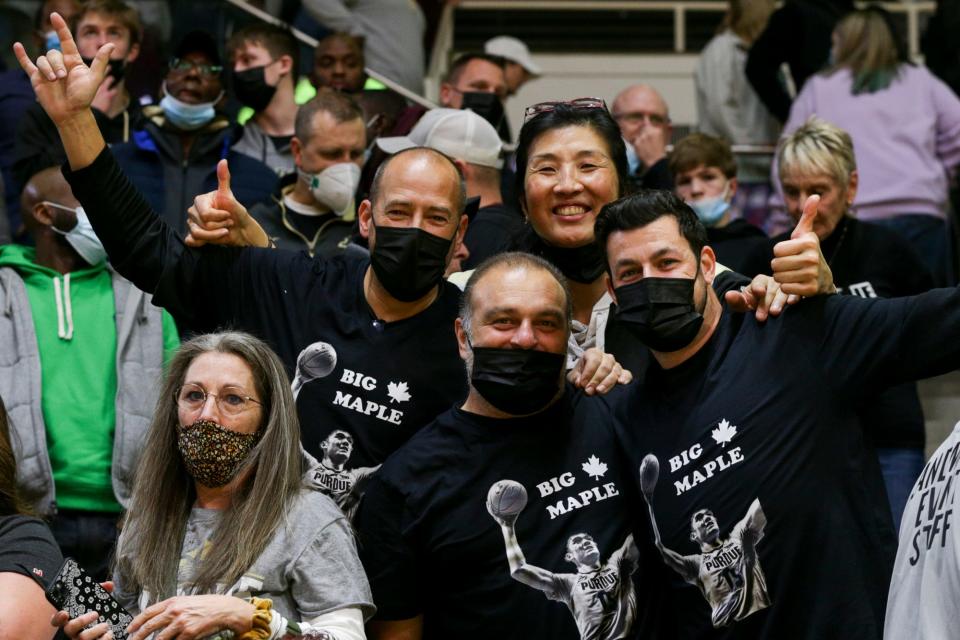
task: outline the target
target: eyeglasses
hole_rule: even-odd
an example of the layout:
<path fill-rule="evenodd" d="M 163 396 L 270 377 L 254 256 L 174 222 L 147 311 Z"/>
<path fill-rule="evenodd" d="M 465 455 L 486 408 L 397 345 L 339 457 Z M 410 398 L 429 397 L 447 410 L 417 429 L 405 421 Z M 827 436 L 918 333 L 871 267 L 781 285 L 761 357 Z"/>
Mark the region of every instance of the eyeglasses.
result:
<path fill-rule="evenodd" d="M 263 405 L 260 401 L 244 394 L 240 388 L 228 386 L 221 389 L 219 395 L 208 392 L 198 385 L 193 383 L 188 383 L 178 389 L 175 396 L 176 402 L 181 409 L 194 412 L 202 409 L 205 405 L 208 396 L 213 396 L 218 408 L 222 414 L 233 416 L 238 415 L 253 408 L 253 405 Z"/>
<path fill-rule="evenodd" d="M 624 121 L 629 124 L 634 125 L 641 124 L 644 120 L 648 121 L 651 125 L 658 126 L 664 126 L 670 123 L 669 118 L 658 114 L 639 112 L 629 112 L 613 114 L 613 118 L 618 122 Z"/>
<path fill-rule="evenodd" d="M 524 112 L 524 123 L 541 114 L 555 111 L 558 106 L 567 106 L 576 110 L 591 110 L 598 109 L 607 110 L 606 102 L 602 99 L 593 97 L 584 97 L 566 101 L 550 101 L 538 103 L 527 107 Z"/>
<path fill-rule="evenodd" d="M 169 64 L 169 69 L 179 74 L 186 74 L 195 68 L 201 76 L 219 76 L 223 69 L 222 65 L 197 64 L 188 60 L 177 58 L 172 58 Z"/>

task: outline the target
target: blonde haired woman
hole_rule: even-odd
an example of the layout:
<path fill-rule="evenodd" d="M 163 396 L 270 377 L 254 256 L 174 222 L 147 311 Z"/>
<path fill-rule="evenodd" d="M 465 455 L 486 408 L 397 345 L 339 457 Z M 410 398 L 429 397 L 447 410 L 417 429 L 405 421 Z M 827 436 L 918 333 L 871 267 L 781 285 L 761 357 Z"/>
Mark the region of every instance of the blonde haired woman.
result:
<path fill-rule="evenodd" d="M 369 587 L 358 558 L 350 526 L 330 498 L 303 485 L 305 468 L 293 396 L 281 361 L 261 340 L 240 332 L 202 335 L 184 344 L 171 363 L 137 473 L 132 501 L 119 539 L 114 575 L 116 599 L 136 617 L 129 627 L 131 640 L 142 640 L 157 632 L 156 640 L 206 638 L 277 639 L 302 635 L 345 640 L 363 639 L 363 620 L 373 612 Z M 85 640 L 110 637 L 105 623 L 83 630 L 97 619 L 95 612 L 71 620 L 61 611 L 53 619 L 70 637 Z"/>
<path fill-rule="evenodd" d="M 833 273 L 834 281 L 841 293 L 867 298 L 889 298 L 916 295 L 933 287 L 933 278 L 909 243 L 893 231 L 874 223 L 861 221 L 851 215 L 851 206 L 862 184 L 852 141 L 848 133 L 813 116 L 783 140 L 777 155 L 780 180 L 788 212 L 794 220 L 799 219 L 803 203 L 812 194 L 821 198 L 813 230 L 820 240 L 823 253 Z M 858 412 L 861 423 L 876 447 L 895 527 L 899 529 L 901 517 L 913 484 L 923 467 L 925 437 L 924 418 L 915 383 L 911 382 L 880 390 L 862 402 Z"/>

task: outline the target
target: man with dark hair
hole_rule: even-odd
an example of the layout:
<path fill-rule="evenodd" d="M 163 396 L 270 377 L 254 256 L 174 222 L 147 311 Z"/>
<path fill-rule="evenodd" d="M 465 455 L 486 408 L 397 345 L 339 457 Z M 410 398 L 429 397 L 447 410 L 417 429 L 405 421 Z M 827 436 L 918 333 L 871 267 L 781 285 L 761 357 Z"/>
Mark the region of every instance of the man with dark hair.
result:
<path fill-rule="evenodd" d="M 310 101 L 300 107 L 295 123 L 295 133 L 290 144 L 296 172 L 281 181 L 281 189 L 270 201 L 258 204 L 249 212 L 276 246 L 293 250 L 305 250 L 312 256 L 329 257 L 346 249 L 350 242 L 356 215 L 354 199 L 360 176 L 366 145 L 365 127 L 360 109 L 349 96 L 324 88 Z"/>
<path fill-rule="evenodd" d="M 342 32 L 335 32 L 321 39 L 318 43 L 314 53 L 313 68 L 310 80 L 316 89 L 327 87 L 339 91 L 355 94 L 363 90 L 366 79 L 364 68 L 363 38 Z"/>
<path fill-rule="evenodd" d="M 857 406 L 879 388 L 948 371 L 960 365 L 960 290 L 936 290 L 910 298 L 874 299 L 832 295 L 803 299 L 775 322 L 763 324 L 723 307 L 712 289 L 716 260 L 694 211 L 671 194 L 642 192 L 607 206 L 597 223 L 597 237 L 606 251 L 610 291 L 618 306 L 618 317 L 650 350 L 652 358 L 640 384 L 620 400 L 616 433 L 639 475 L 639 485 L 646 499 L 654 504 L 663 547 L 686 557 L 699 547 L 684 535 L 693 514 L 705 508 L 716 509 L 718 531 L 733 529 L 740 514 L 749 513 L 754 542 L 762 529 L 763 542 L 753 548 L 764 578 L 768 607 L 754 590 L 748 601 L 737 596 L 739 614 L 717 616 L 724 593 L 737 591 L 737 576 L 720 592 L 667 585 L 676 606 L 691 621 L 689 638 L 709 637 L 711 617 L 731 627 L 735 637 L 768 638 L 880 637 L 895 545 L 891 517 L 875 451 L 868 445 L 870 426 L 857 419 Z M 792 244 L 813 232 L 820 197 L 812 195 L 806 202 Z M 740 565 L 739 552 L 732 549 L 704 570 Z M 817 549 L 817 562 L 810 562 L 809 549 Z M 664 465 L 643 463 L 642 458 L 654 458 Z M 762 504 L 763 526 L 754 507 Z"/>
<path fill-rule="evenodd" d="M 71 18 L 80 55 L 89 62 L 104 43 L 111 42 L 116 44 L 111 54 L 108 76 L 100 86 L 92 106 L 101 132 L 109 144 L 127 142 L 140 126 L 142 117 L 139 101 L 128 92 L 125 82 L 126 69 L 139 55 L 142 30 L 137 10 L 121 0 L 91 0 L 80 5 L 78 12 Z M 17 127 L 13 169 L 18 185 L 24 185 L 30 177 L 45 168 L 61 165 L 66 159 L 55 126 L 39 104 L 32 104 Z"/>
<path fill-rule="evenodd" d="M 216 188 L 216 163 L 223 158 L 228 159 L 234 172 L 236 198 L 247 207 L 267 199 L 276 188 L 277 176 L 267 165 L 231 148 L 234 141 L 230 121 L 216 110 L 223 96 L 221 59 L 212 36 L 203 31 L 194 31 L 185 35 L 176 48 L 163 84 L 164 96 L 158 105 L 144 108 L 142 129 L 135 131 L 128 142 L 114 146 L 112 150 L 120 166 L 158 214 L 177 232 L 186 233 L 186 212 L 196 194 Z"/>
<path fill-rule="evenodd" d="M 502 58 L 483 53 L 466 53 L 454 60 L 440 86 L 439 101 L 441 106 L 456 109 L 471 109 L 483 117 L 495 127 L 499 129 L 504 117 L 503 101 L 507 94 L 507 88 Z"/>
<path fill-rule="evenodd" d="M 605 398 L 588 398 L 564 384 L 563 375 L 572 311 L 569 289 L 557 269 L 540 257 L 525 253 L 502 253 L 482 264 L 467 283 L 455 331 L 470 387 L 466 399 L 438 417 L 390 457 L 369 484 L 356 518 L 361 556 L 379 609 L 369 629 L 374 640 L 436 638 L 549 638 L 553 640 L 611 640 L 656 636 L 657 578 L 666 573 L 649 544 L 644 557 L 633 543 L 632 481 L 612 435 L 612 416 Z"/>
<path fill-rule="evenodd" d="M 253 116 L 245 122 L 240 138 L 232 149 L 263 162 L 281 176 L 295 171 L 291 143 L 298 106 L 293 97 L 300 55 L 298 42 L 288 30 L 268 24 L 254 23 L 235 32 L 226 45 L 232 64 L 232 85 L 235 96 L 244 105 L 254 110 Z"/>
<path fill-rule="evenodd" d="M 772 257 L 770 241 L 762 231 L 739 217 L 734 218 L 731 203 L 738 187 L 736 162 L 729 146 L 723 139 L 700 133 L 694 133 L 678 141 L 668 157 L 668 166 L 674 181 L 674 190 L 695 212 L 707 231 L 709 243 L 721 263 L 733 270 L 749 277 L 762 273 L 770 273 L 770 261 Z"/>

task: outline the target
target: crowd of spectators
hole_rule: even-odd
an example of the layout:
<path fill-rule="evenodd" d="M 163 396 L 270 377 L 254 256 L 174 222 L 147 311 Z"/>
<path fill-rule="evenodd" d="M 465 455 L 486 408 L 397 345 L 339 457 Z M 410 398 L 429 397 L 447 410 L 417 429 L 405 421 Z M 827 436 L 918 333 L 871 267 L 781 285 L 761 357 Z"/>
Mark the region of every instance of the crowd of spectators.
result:
<path fill-rule="evenodd" d="M 922 43 L 929 67 L 912 60 L 896 23 L 884 8 L 832 0 L 729 0 L 729 11 L 696 63 L 696 131 L 682 136 L 653 80 L 639 77 L 613 95 L 528 104 L 515 137 L 504 104 L 546 72 L 523 41 L 506 34 L 450 58 L 430 110 L 407 96 L 424 92 L 426 50 L 445 0 L 260 0 L 250 5 L 280 19 L 278 25 L 212 1 L 41 0 L 32 16 L 0 1 L 0 590 L 7 600 L 0 638 L 271 638 L 333 640 L 503 637 L 520 639 L 949 637 L 960 599 L 960 539 L 953 517 L 960 425 L 928 462 L 917 380 L 960 368 L 960 310 L 954 236 L 960 142 L 959 49 L 947 25 L 959 20 L 952 3 L 942 2 Z M 75 578 L 78 565 L 129 615 L 121 624 L 90 598 L 55 585 Z"/>

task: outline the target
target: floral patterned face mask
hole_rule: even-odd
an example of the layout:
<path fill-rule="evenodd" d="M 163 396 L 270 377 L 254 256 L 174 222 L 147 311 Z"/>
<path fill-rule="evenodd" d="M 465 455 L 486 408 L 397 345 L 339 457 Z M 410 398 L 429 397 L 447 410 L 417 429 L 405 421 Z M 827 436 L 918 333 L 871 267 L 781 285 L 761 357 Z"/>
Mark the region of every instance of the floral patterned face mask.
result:
<path fill-rule="evenodd" d="M 262 435 L 262 430 L 252 434 L 239 433 L 208 420 L 199 420 L 188 426 L 178 427 L 178 448 L 189 473 L 197 483 L 210 488 L 220 487 L 228 483 L 234 476 L 238 467 L 247 457 Z"/>

